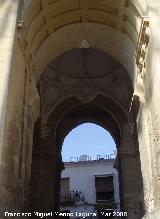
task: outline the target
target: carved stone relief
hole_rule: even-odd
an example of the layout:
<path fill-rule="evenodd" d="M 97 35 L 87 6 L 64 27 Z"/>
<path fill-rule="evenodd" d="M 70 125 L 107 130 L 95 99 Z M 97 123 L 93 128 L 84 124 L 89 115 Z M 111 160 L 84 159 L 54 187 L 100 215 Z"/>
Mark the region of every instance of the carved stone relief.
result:
<path fill-rule="evenodd" d="M 36 85 L 34 80 L 31 80 L 29 86 L 29 98 L 28 102 L 30 103 L 28 103 L 32 108 L 32 112 L 35 123 L 37 119 L 40 115 L 40 98 Z"/>
<path fill-rule="evenodd" d="M 142 17 L 142 21 L 140 30 L 139 37 L 137 45 L 136 58 L 136 62 L 138 70 L 138 74 L 142 77 L 140 78 L 144 78 L 144 76 L 146 69 L 146 58 L 147 52 L 149 41 L 149 18 L 147 17 Z"/>
<path fill-rule="evenodd" d="M 123 129 L 125 133 L 129 133 L 130 135 L 134 135 L 136 130 L 136 122 L 139 111 L 140 105 L 139 97 L 136 95 L 134 95 L 132 99 L 130 110 L 129 117 L 129 121 L 127 125 L 123 127 Z"/>
<path fill-rule="evenodd" d="M 51 133 L 51 132 L 47 126 L 43 126 L 41 129 L 41 137 L 43 138 L 48 137 Z"/>
<path fill-rule="evenodd" d="M 129 133 L 130 135 L 134 135 L 135 133 L 135 128 L 136 128 L 135 124 L 132 120 L 130 121 L 129 122 L 125 127 L 124 125 L 123 129 L 125 133 Z"/>
<path fill-rule="evenodd" d="M 17 27 L 18 37 L 17 37 L 21 48 L 23 53 L 24 58 L 27 71 L 30 77 L 31 77 L 32 74 L 35 69 L 36 63 L 35 57 L 34 57 L 31 46 L 29 40 L 27 33 L 25 29 L 24 22 L 19 21 L 18 23 L 17 21 Z"/>
<path fill-rule="evenodd" d="M 64 58 L 63 57 L 61 62 L 61 57 L 53 63 L 51 63 L 42 76 L 40 82 L 40 87 L 42 99 L 42 111 L 44 115 L 46 115 L 63 100 L 73 95 L 83 103 L 87 103 L 93 100 L 98 94 L 109 97 L 114 100 L 121 105 L 124 109 L 128 111 L 132 95 L 132 86 L 130 81 L 124 68 L 119 64 L 113 62 L 111 58 L 107 62 L 111 63 L 110 66 L 111 72 L 107 69 L 101 60 L 98 62 L 101 62 L 101 72 L 97 72 L 97 76 L 95 71 L 90 67 L 91 63 L 89 63 L 95 61 L 96 53 L 93 55 L 90 54 L 95 50 L 90 48 L 86 48 L 84 49 L 78 49 L 81 50 L 77 52 L 77 57 L 82 59 L 80 63 L 77 62 L 77 68 L 83 70 L 78 74 L 78 69 L 76 73 L 76 67 L 73 66 L 74 71 L 71 73 L 72 69 L 68 70 L 68 66 L 62 68 L 61 64 Z M 91 69 L 94 71 L 94 78 L 93 75 Z M 72 66 L 72 62 L 67 65 Z M 92 61 L 92 56 L 95 58 Z M 72 57 L 74 54 L 74 49 L 73 51 Z"/>
<path fill-rule="evenodd" d="M 132 99 L 131 108 L 130 109 L 130 113 L 134 121 L 136 122 L 138 115 L 140 107 L 140 99 L 138 95 L 134 95 Z"/>

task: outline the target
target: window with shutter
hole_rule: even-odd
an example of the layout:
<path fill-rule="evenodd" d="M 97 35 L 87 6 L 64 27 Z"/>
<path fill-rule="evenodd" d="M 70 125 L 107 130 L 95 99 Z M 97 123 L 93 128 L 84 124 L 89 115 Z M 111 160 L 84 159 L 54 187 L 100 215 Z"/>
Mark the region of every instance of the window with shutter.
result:
<path fill-rule="evenodd" d="M 61 188 L 60 186 L 61 190 L 61 202 L 63 202 L 67 201 L 67 200 L 69 196 L 69 178 L 61 178 Z"/>
<path fill-rule="evenodd" d="M 111 176 L 107 176 L 109 177 L 97 177 L 95 178 L 96 194 L 96 200 L 99 201 L 105 201 L 114 200 L 114 192 L 113 181 L 113 177 Z"/>

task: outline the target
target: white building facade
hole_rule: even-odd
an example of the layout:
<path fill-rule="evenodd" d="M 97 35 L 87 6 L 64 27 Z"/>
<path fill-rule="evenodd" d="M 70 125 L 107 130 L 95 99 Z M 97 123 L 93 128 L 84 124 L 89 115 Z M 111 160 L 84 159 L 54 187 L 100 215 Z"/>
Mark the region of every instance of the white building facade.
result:
<path fill-rule="evenodd" d="M 62 171 L 61 178 L 61 211 L 67 211 L 71 213 L 71 217 L 75 217 L 96 216 L 98 215 L 98 211 L 102 211 L 106 209 L 112 209 L 115 211 L 120 211 L 119 187 L 118 174 L 117 170 L 113 167 L 114 159 L 103 159 L 98 160 L 90 161 L 66 162 L 65 165 L 65 170 Z"/>

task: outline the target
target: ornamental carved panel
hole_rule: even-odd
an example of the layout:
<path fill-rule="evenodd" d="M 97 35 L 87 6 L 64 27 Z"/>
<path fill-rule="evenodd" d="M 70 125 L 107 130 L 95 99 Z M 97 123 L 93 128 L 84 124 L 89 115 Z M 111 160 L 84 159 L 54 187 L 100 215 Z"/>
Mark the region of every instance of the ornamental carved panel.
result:
<path fill-rule="evenodd" d="M 74 49 L 65 53 L 59 57 L 51 63 L 49 65 L 42 76 L 40 80 L 40 90 L 42 101 L 42 112 L 45 116 L 61 102 L 67 98 L 74 96 L 83 103 L 88 103 L 92 101 L 98 94 L 109 97 L 121 105 L 125 110 L 129 112 L 129 109 L 133 91 L 132 84 L 128 74 L 121 64 L 111 57 L 104 53 L 98 50 L 90 48 L 83 48 L 79 49 Z"/>

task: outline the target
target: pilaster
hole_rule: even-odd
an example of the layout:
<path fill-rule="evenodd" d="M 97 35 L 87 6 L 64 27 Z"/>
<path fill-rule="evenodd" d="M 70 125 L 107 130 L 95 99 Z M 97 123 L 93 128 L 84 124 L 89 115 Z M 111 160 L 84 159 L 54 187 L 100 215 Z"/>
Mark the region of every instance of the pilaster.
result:
<path fill-rule="evenodd" d="M 140 219 L 142 214 L 140 204 L 141 206 L 141 201 L 139 192 L 140 190 L 141 182 L 140 178 L 142 177 L 140 174 L 140 164 L 139 155 L 136 144 L 137 144 L 137 141 L 135 141 L 136 137 L 136 133 L 134 121 L 130 121 L 128 125 L 123 128 L 123 131 L 121 143 L 119 151 L 119 159 L 121 171 L 121 176 L 123 195 L 123 210 L 127 212 L 128 214 L 128 219 Z"/>
<path fill-rule="evenodd" d="M 54 198 L 55 196 L 57 185 L 56 179 L 57 167 L 58 153 L 57 155 L 56 151 L 51 130 L 46 126 L 41 126 L 41 122 L 40 121 L 38 125 L 37 123 L 35 127 L 36 129 L 34 131 L 35 139 L 33 147 L 33 155 L 32 170 L 31 177 L 30 198 L 31 196 L 29 210 L 32 211 L 39 209 L 40 212 L 54 212 L 55 202 Z M 36 131 L 37 128 L 40 131 Z"/>

